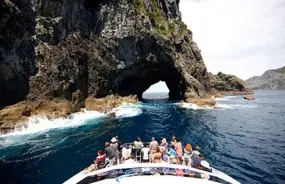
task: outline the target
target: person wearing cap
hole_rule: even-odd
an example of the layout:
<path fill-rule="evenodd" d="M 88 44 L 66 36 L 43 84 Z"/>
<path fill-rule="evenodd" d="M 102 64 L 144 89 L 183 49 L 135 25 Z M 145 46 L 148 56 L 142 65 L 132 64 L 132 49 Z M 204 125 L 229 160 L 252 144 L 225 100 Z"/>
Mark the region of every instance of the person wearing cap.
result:
<path fill-rule="evenodd" d="M 165 152 L 168 152 L 168 144 L 165 138 L 164 137 L 161 141 L 160 147 L 161 146 L 163 146 L 165 148 Z"/>
<path fill-rule="evenodd" d="M 200 169 L 201 169 L 208 172 L 212 172 L 212 169 L 209 164 L 206 160 L 202 160 L 200 164 Z"/>
<path fill-rule="evenodd" d="M 116 138 L 114 136 L 111 140 L 111 144 L 110 145 L 113 149 L 115 153 L 115 156 L 117 160 L 118 163 L 119 160 L 119 156 L 120 154 L 119 149 L 119 145 Z"/>

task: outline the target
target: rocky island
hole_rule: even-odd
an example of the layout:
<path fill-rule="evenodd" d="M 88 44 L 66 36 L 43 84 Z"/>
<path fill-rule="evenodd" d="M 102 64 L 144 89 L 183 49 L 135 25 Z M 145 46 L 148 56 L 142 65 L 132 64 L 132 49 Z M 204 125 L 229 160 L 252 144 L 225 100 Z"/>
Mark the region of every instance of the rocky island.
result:
<path fill-rule="evenodd" d="M 248 91 L 244 83 L 239 79 L 219 74 L 215 77 L 208 72 L 203 60 L 200 50 L 193 39 L 191 30 L 181 21 L 181 14 L 179 10 L 179 0 L 83 0 L 79 1 L 69 0 L 65 1 L 53 0 L 27 0 L 23 1 L 11 0 L 1 0 L 0 5 L 0 105 L 0 128 L 8 131 L 14 127 L 15 122 L 21 122 L 29 116 L 40 114 L 47 115 L 53 118 L 66 116 L 83 108 L 90 110 L 104 111 L 116 107 L 123 102 L 134 103 L 142 98 L 143 93 L 151 85 L 164 80 L 169 89 L 169 99 L 197 103 L 201 102 L 213 104 L 210 97 L 220 91 L 229 93 L 233 91 L 238 93 Z"/>

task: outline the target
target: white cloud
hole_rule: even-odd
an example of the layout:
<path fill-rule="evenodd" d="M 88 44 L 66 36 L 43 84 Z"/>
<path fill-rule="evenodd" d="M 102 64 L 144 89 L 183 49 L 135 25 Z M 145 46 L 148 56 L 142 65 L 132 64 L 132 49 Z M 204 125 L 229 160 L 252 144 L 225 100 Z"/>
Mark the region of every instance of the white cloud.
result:
<path fill-rule="evenodd" d="M 277 68 L 285 65 L 285 0 L 180 0 L 180 9 L 182 13 L 182 19 L 188 26 L 188 28 L 192 30 L 194 39 L 202 51 L 202 54 L 209 71 L 216 73 L 220 71 L 227 73 L 234 74 L 244 79 L 248 78 L 255 75 L 260 75 L 268 69 Z"/>

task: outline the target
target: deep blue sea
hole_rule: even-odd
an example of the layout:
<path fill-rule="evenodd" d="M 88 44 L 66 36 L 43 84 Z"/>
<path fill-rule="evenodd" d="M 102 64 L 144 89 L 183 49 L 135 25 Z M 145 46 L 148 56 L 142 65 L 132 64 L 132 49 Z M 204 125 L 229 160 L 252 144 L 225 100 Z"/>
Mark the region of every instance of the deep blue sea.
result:
<path fill-rule="evenodd" d="M 52 121 L 42 118 L 34 118 L 30 123 L 28 129 L 8 135 L 0 135 L 0 183 L 22 183 L 26 184 L 43 183 L 61 183 L 91 164 L 96 155 L 96 150 L 102 149 L 105 141 L 110 141 L 112 136 L 119 135 L 121 142 L 132 142 L 138 135 L 145 141 L 149 141 L 152 136 L 159 138 L 163 136 L 169 140 L 174 134 L 182 141 L 183 145 L 190 143 L 194 145 L 199 145 L 205 156 L 212 166 L 226 173 L 242 183 L 256 184 L 277 183 L 285 183 L 285 91 L 279 91 L 263 92 L 257 91 L 255 95 L 257 101 L 245 101 L 242 96 L 230 96 L 218 100 L 217 109 L 193 109 L 189 108 L 181 109 L 176 103 L 165 100 L 148 100 L 132 106 L 124 106 L 115 110 L 119 117 L 112 120 L 101 114 L 89 112 L 76 114 L 68 119 L 61 119 Z M 148 98 L 158 97 L 156 94 L 147 94 Z M 158 94 L 160 98 L 167 97 L 167 94 Z"/>

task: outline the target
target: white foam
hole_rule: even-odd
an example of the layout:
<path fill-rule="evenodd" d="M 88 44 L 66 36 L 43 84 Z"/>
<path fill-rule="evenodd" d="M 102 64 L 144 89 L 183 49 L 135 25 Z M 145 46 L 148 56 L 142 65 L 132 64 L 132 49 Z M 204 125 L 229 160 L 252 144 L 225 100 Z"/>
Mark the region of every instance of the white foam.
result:
<path fill-rule="evenodd" d="M 2 137 L 6 136 L 17 135 L 34 134 L 33 133 L 43 132 L 47 131 L 51 129 L 64 128 L 72 127 L 76 127 L 80 126 L 88 121 L 88 120 L 106 116 L 105 115 L 105 114 L 99 112 L 93 111 L 87 111 L 85 110 L 82 112 L 75 113 L 66 118 L 60 118 L 50 119 L 44 116 L 34 116 L 30 117 L 27 125 L 26 126 L 22 126 L 16 127 L 14 131 L 10 133 L 2 135 Z"/>
<path fill-rule="evenodd" d="M 140 109 L 138 106 L 134 105 L 127 104 L 123 104 L 123 105 L 119 107 L 112 110 L 113 111 L 110 111 L 115 113 L 117 118 L 127 117 L 131 117 L 136 116 L 142 113 L 141 107 Z"/>
<path fill-rule="evenodd" d="M 95 119 L 107 117 L 108 114 L 101 113 L 96 111 L 89 111 L 85 110 L 82 112 L 78 112 L 71 115 L 66 118 L 62 118 L 50 119 L 44 116 L 33 116 L 29 118 L 28 123 L 26 126 L 22 126 L 16 127 L 14 131 L 10 133 L 6 134 L 0 135 L 0 138 L 9 136 L 22 135 L 39 133 L 48 131 L 52 129 L 60 129 L 76 127 L 81 126 L 85 124 L 90 120 Z M 135 105 L 127 104 L 123 104 L 123 105 L 119 107 L 112 110 L 111 112 L 113 112 L 116 114 L 116 118 L 120 118 L 131 117 L 136 116 L 142 113 L 142 110 Z"/>
<path fill-rule="evenodd" d="M 177 103 L 178 106 L 182 108 L 193 109 L 193 110 L 206 109 L 213 109 L 214 107 L 207 106 L 203 107 L 200 107 L 195 104 L 182 102 L 183 103 Z"/>

